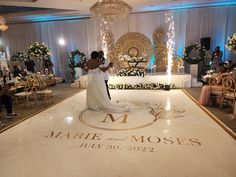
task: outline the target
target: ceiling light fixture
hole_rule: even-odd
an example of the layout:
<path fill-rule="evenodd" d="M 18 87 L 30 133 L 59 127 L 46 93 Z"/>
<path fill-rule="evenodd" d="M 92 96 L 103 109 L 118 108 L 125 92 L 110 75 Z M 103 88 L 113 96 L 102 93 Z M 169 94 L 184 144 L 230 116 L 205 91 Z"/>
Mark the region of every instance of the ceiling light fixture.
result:
<path fill-rule="evenodd" d="M 0 30 L 3 31 L 7 30 L 8 28 L 9 27 L 5 24 L 6 22 L 6 21 L 4 17 L 0 16 Z"/>
<path fill-rule="evenodd" d="M 97 18 L 105 22 L 113 23 L 114 22 L 122 19 L 128 15 L 132 10 L 132 7 L 126 3 L 121 0 L 100 0 L 94 4 L 90 9 L 91 13 Z"/>
<path fill-rule="evenodd" d="M 58 43 L 59 45 L 64 46 L 66 42 L 63 38 L 60 38 L 58 41 Z"/>

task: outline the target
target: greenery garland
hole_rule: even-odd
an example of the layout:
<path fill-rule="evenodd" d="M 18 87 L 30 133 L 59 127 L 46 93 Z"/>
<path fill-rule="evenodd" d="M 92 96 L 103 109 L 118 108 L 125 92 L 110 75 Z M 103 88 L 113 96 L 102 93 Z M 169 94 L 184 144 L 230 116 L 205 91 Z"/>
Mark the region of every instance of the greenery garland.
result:
<path fill-rule="evenodd" d="M 75 67 L 79 67 L 84 68 L 85 62 L 86 64 L 87 59 L 86 55 L 81 51 L 77 49 L 78 50 L 74 50 L 70 52 L 70 57 L 69 55 L 70 63 L 69 67 L 73 68 Z M 75 56 L 77 56 L 77 54 L 80 58 L 80 62 L 79 63 L 75 63 L 75 59 L 74 61 Z"/>
<path fill-rule="evenodd" d="M 72 80 L 70 81 L 74 82 L 75 78 L 76 79 L 75 77 L 76 71 L 75 72 L 75 67 L 78 67 L 85 68 L 85 65 L 87 61 L 86 55 L 81 51 L 77 49 L 78 50 L 74 50 L 70 52 L 69 57 L 70 62 L 69 66 L 71 69 L 71 74 Z M 75 56 L 77 56 L 77 54 L 80 58 L 80 59 L 79 63 L 76 63 L 75 60 Z"/>
<path fill-rule="evenodd" d="M 198 43 L 194 43 L 196 44 L 192 44 L 187 47 L 186 46 L 183 52 L 183 59 L 187 62 L 191 64 L 197 64 L 202 60 L 206 58 L 206 51 L 205 47 Z M 196 51 L 198 54 L 198 56 L 192 56 L 191 58 L 190 53 L 193 52 Z"/>

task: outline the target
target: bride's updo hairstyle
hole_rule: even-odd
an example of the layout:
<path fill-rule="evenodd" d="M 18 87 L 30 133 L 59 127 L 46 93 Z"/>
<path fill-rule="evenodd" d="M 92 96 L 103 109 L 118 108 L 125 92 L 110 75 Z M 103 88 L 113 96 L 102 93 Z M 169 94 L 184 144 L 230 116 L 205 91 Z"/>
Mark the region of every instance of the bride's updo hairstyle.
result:
<path fill-rule="evenodd" d="M 97 51 L 93 51 L 91 54 L 91 58 L 94 59 L 98 59 L 98 55 L 99 55 Z"/>

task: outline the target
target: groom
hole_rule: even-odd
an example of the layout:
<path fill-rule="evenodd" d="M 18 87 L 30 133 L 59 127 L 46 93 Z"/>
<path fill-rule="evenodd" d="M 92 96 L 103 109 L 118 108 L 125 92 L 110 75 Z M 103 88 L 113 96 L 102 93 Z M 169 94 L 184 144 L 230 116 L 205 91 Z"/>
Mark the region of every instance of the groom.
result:
<path fill-rule="evenodd" d="M 98 57 L 102 64 L 101 63 L 100 68 L 108 68 L 105 70 L 103 70 L 103 76 L 107 90 L 107 92 L 109 99 L 111 99 L 109 91 L 108 83 L 109 77 L 109 73 L 108 71 L 109 67 L 107 66 L 111 66 L 112 68 L 112 64 L 110 64 L 110 61 L 108 59 L 104 58 L 104 53 L 103 51 L 99 51 L 98 53 Z"/>

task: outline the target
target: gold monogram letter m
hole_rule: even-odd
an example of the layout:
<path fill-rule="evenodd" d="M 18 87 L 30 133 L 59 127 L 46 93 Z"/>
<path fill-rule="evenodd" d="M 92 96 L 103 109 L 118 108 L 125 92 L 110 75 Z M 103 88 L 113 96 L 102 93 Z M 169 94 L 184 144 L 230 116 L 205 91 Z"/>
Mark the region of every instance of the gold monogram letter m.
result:
<path fill-rule="evenodd" d="M 100 122 L 104 122 L 104 123 L 108 121 L 106 121 L 108 117 L 109 118 L 110 118 L 112 122 L 115 122 L 120 119 L 123 118 L 123 119 L 121 123 L 127 123 L 128 115 L 126 114 L 123 116 L 121 116 L 116 119 L 114 117 L 111 113 L 107 114 L 104 120 Z"/>

